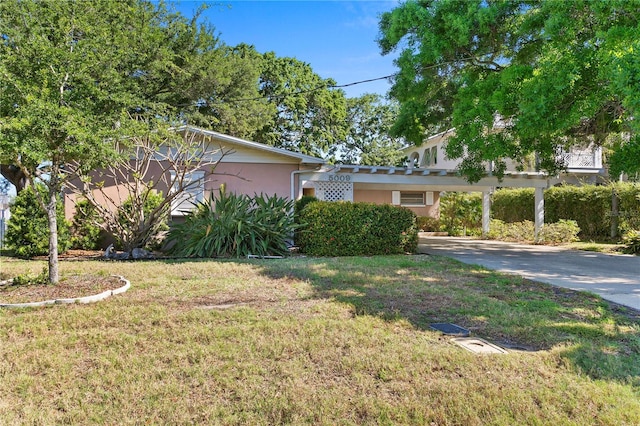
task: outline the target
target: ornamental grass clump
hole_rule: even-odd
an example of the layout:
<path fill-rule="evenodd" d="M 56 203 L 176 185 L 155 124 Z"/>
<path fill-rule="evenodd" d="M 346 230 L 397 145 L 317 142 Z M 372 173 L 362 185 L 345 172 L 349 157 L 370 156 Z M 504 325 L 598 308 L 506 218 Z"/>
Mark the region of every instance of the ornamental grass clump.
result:
<path fill-rule="evenodd" d="M 180 257 L 210 258 L 215 257 L 244 257 L 249 255 L 264 256 L 285 255 L 289 254 L 289 242 L 297 226 L 293 219 L 293 202 L 277 196 L 255 195 L 251 197 L 245 194 L 227 193 L 222 187 L 217 197 L 212 194 L 209 200 L 198 204 L 195 210 L 186 216 L 184 223 L 173 226 L 167 235 L 166 245 L 170 254 Z"/>

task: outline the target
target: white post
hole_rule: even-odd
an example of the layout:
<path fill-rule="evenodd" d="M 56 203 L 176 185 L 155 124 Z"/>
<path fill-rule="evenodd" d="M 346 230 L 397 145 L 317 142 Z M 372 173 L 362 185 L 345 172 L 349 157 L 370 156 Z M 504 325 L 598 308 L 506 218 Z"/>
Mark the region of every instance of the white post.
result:
<path fill-rule="evenodd" d="M 536 242 L 538 241 L 539 233 L 542 228 L 544 224 L 544 197 L 543 188 L 535 188 L 535 233 L 534 238 Z"/>
<path fill-rule="evenodd" d="M 490 199 L 491 193 L 488 191 L 482 193 L 482 236 L 486 238 L 490 230 L 490 217 L 491 197 Z"/>

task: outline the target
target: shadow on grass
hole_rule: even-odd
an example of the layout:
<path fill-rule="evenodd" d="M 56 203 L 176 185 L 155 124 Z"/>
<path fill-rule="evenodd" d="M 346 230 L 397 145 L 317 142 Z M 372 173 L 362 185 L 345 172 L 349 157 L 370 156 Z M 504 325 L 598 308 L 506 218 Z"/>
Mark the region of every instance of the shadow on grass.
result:
<path fill-rule="evenodd" d="M 595 295 L 560 288 L 463 264 L 451 259 L 437 256 L 417 255 L 413 256 L 393 256 L 338 258 L 294 258 L 273 262 L 263 261 L 259 262 L 262 273 L 272 278 L 289 277 L 308 281 L 314 289 L 313 298 L 331 299 L 352 306 L 355 315 L 373 315 L 389 321 L 406 320 L 419 330 L 430 330 L 429 324 L 439 322 L 455 323 L 472 331 L 472 335 L 483 337 L 505 347 L 529 350 L 544 350 L 560 346 L 563 357 L 580 370 L 594 378 L 621 380 L 640 387 L 640 313 L 607 302 Z"/>

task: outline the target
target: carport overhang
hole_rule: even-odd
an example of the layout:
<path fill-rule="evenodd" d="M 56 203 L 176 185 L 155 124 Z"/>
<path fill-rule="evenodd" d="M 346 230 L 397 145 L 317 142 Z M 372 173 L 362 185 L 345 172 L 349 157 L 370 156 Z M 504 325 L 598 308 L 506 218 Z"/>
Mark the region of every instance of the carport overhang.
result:
<path fill-rule="evenodd" d="M 385 166 L 327 165 L 316 171 L 301 172 L 298 176 L 298 199 L 302 194 L 303 182 L 339 182 L 352 184 L 354 189 L 413 191 L 481 192 L 483 196 L 483 231 L 485 235 L 489 232 L 490 212 L 490 194 L 497 188 L 535 188 L 535 226 L 536 238 L 544 223 L 544 189 L 548 188 L 549 182 L 548 176 L 542 173 L 532 172 L 508 172 L 500 179 L 490 175 L 485 176 L 475 183 L 470 183 L 455 170 L 444 170 Z"/>

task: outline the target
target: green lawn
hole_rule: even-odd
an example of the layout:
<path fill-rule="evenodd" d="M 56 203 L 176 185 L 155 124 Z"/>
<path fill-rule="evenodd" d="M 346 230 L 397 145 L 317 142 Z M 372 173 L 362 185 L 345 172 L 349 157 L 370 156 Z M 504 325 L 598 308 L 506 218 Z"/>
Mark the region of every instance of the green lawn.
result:
<path fill-rule="evenodd" d="M 378 424 L 455 425 L 576 424 L 640 425 L 640 321 L 634 312 L 612 308 L 596 296 L 568 291 L 472 267 L 444 258 L 425 255 L 358 258 L 303 258 L 245 261 L 62 262 L 62 274 L 122 274 L 133 282 L 129 292 L 96 304 L 0 311 L 0 424 Z M 466 351 L 427 326 L 433 322 L 453 322 L 490 341 L 511 349 L 507 355 L 479 355 Z M 4 274 L 39 273 L 45 263 L 4 259 L 0 264 Z"/>

